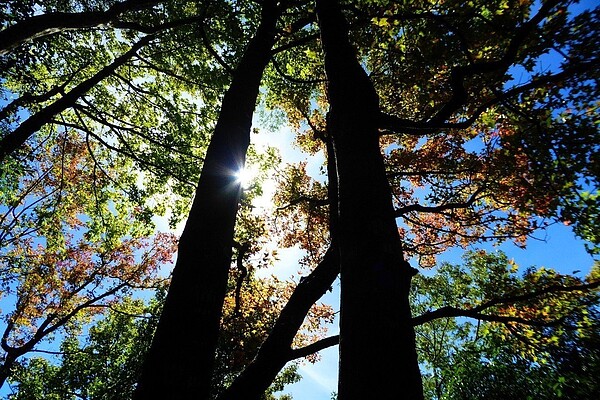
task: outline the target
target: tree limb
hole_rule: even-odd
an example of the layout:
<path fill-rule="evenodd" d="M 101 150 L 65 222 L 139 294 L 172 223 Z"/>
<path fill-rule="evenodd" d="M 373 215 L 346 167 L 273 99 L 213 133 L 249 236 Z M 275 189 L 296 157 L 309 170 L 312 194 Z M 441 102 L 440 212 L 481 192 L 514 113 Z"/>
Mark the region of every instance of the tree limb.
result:
<path fill-rule="evenodd" d="M 549 326 L 560 323 L 560 320 L 544 321 L 529 320 L 525 318 L 485 314 L 481 312 L 497 305 L 520 302 L 534 299 L 547 294 L 563 292 L 586 291 L 600 287 L 600 281 L 595 281 L 590 283 L 579 285 L 566 286 L 558 285 L 551 285 L 545 288 L 528 293 L 492 299 L 477 306 L 471 309 L 460 309 L 455 307 L 447 306 L 433 311 L 429 311 L 412 319 L 414 326 L 421 325 L 436 319 L 462 316 L 482 320 L 507 323 L 508 322 L 516 322 L 522 324 L 536 326 Z"/>
<path fill-rule="evenodd" d="M 93 76 L 80 83 L 62 97 L 31 116 L 26 120 L 17 128 L 1 139 L 0 144 L 0 162 L 3 162 L 6 157 L 20 147 L 36 132 L 56 115 L 75 105 L 78 99 L 84 95 L 96 85 L 111 74 L 116 69 L 127 62 L 138 50 L 149 43 L 154 39 L 154 35 L 148 35 L 137 42 L 126 52 L 117 58 L 110 64 L 106 66 Z"/>
<path fill-rule="evenodd" d="M 276 208 L 277 211 L 282 211 L 304 202 L 307 202 L 315 206 L 319 207 L 329 205 L 329 199 L 319 199 L 303 195 L 292 200 L 287 204 L 283 206 Z"/>
<path fill-rule="evenodd" d="M 467 208 L 474 204 L 478 200 L 477 196 L 482 192 L 483 192 L 483 188 L 479 188 L 464 202 L 453 202 L 440 205 L 436 206 L 425 206 L 418 204 L 412 204 L 395 210 L 395 215 L 398 217 L 410 212 L 414 211 L 421 212 L 438 213 L 444 211 L 454 209 L 462 209 Z"/>
<path fill-rule="evenodd" d="M 33 16 L 8 27 L 0 31 L 0 56 L 6 54 L 11 50 L 23 43 L 37 38 L 47 36 L 61 31 L 85 28 L 95 28 L 109 23 L 124 13 L 149 7 L 161 2 L 163 0 L 127 0 L 115 4 L 105 11 L 96 11 L 69 13 L 56 12 Z"/>
<path fill-rule="evenodd" d="M 569 78 L 578 73 L 586 72 L 592 70 L 598 65 L 597 60 L 575 63 L 567 66 L 560 72 L 540 76 L 527 83 L 496 94 L 496 96 L 480 105 L 468 118 L 460 122 L 452 123 L 432 120 L 424 121 L 415 121 L 390 115 L 382 112 L 379 116 L 379 128 L 385 130 L 379 134 L 385 135 L 392 134 L 426 135 L 444 130 L 455 129 L 465 129 L 471 126 L 486 111 L 496 104 L 502 103 L 511 99 L 530 90 L 546 85 L 559 82 Z"/>
<path fill-rule="evenodd" d="M 331 286 L 338 274 L 339 270 L 338 252 L 337 247 L 332 245 L 327 252 L 319 265 L 305 278 L 301 280 L 280 314 L 271 332 L 260 348 L 259 352 L 254 359 L 225 391 L 216 399 L 221 400 L 243 398 L 247 399 L 258 398 L 268 387 L 286 362 L 294 358 L 294 350 L 291 350 L 291 344 L 306 315 L 310 308 Z M 309 350 L 298 349 L 296 354 L 301 354 Z M 318 344 L 312 348 L 318 348 Z"/>
<path fill-rule="evenodd" d="M 536 15 L 519 27 L 509 44 L 505 53 L 499 60 L 479 62 L 453 68 L 450 74 L 450 83 L 452 90 L 452 96 L 448 102 L 428 121 L 431 123 L 442 123 L 448 120 L 452 114 L 465 104 L 468 100 L 468 94 L 464 86 L 465 79 L 472 76 L 485 73 L 498 72 L 505 72 L 515 60 L 518 55 L 522 45 L 525 40 L 537 25 L 548 15 L 552 8 L 558 4 L 559 0 L 552 0 L 543 3 Z"/>
<path fill-rule="evenodd" d="M 301 348 L 292 349 L 289 355 L 288 361 L 308 356 L 317 352 L 335 345 L 339 344 L 339 334 L 334 336 L 328 337 Z"/>

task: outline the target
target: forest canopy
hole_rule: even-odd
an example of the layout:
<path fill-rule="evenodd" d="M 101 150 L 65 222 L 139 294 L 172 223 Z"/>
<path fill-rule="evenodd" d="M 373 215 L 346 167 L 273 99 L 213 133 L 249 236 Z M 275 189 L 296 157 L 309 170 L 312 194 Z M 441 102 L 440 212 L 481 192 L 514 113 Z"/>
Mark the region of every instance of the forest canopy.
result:
<path fill-rule="evenodd" d="M 594 3 L 566 0 L 422 1 L 244 0 L 240 1 L 134 0 L 6 1 L 0 12 L 0 301 L 2 309 L 0 385 L 10 385 L 13 398 L 178 398 L 267 399 L 297 379 L 298 362 L 318 362 L 318 351 L 338 344 L 340 360 L 337 396 L 341 399 L 402 397 L 408 399 L 503 398 L 505 392 L 521 398 L 590 398 L 599 393 L 598 303 L 600 238 L 600 153 L 597 38 L 600 26 L 600 9 Z M 492 247 L 508 242 L 524 249 L 553 225 L 567 226 L 591 257 L 573 273 L 542 267 L 521 271 L 513 260 Z M 294 249 L 297 259 L 284 258 L 293 276 L 278 274 L 286 249 Z M 461 265 L 444 262 L 449 250 L 464 254 Z M 332 305 L 318 300 L 328 291 L 341 298 Z M 339 336 L 327 333 L 332 324 L 339 314 Z M 243 170 L 253 175 L 242 183 Z"/>

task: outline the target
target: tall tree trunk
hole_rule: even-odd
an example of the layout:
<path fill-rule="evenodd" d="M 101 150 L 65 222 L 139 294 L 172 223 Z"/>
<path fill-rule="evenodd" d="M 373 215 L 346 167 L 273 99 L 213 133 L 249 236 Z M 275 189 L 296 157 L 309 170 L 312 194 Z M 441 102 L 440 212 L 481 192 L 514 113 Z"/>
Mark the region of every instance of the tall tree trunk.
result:
<path fill-rule="evenodd" d="M 378 141 L 377 118 L 379 111 L 379 100 L 370 80 L 358 62 L 355 51 L 348 39 L 346 21 L 337 3 L 332 0 L 317 0 L 317 12 L 325 58 L 325 67 L 328 80 L 328 96 L 330 107 L 327 119 L 328 133 L 333 141 L 338 177 L 339 203 L 338 237 L 341 265 L 340 365 L 338 394 L 340 399 L 423 399 L 422 384 L 418 364 L 408 296 L 410 281 L 414 271 L 404 259 L 394 216 L 390 190 Z"/>
<path fill-rule="evenodd" d="M 234 174 L 244 166 L 246 152 L 249 144 L 252 118 L 263 72 L 270 59 L 271 49 L 275 40 L 275 31 L 278 12 L 275 1 L 268 0 L 263 2 L 262 21 L 254 37 L 251 41 L 235 72 L 231 85 L 223 99 L 220 115 L 206 156 L 201 176 L 185 228 L 180 239 L 178 255 L 165 305 L 150 349 L 144 364 L 141 378 L 135 395 L 136 399 L 205 399 L 209 398 L 211 378 L 222 310 L 231 258 L 235 219 L 241 192 L 240 185 Z"/>

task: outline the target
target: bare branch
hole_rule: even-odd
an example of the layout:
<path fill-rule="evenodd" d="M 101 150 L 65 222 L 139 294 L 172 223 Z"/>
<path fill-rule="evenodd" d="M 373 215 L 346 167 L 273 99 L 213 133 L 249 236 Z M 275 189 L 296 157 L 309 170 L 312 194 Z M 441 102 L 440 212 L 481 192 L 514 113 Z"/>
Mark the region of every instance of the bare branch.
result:
<path fill-rule="evenodd" d="M 288 361 L 308 356 L 317 352 L 325 349 L 339 344 L 339 334 L 334 336 L 328 337 L 320 340 L 309 345 L 301 348 L 291 350 Z"/>

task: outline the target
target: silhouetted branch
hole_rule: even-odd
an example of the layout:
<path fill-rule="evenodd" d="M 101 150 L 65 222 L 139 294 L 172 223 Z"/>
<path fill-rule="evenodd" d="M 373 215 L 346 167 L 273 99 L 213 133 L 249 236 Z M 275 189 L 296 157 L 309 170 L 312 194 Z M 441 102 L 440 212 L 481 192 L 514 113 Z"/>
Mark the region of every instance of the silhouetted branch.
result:
<path fill-rule="evenodd" d="M 483 188 L 479 188 L 464 202 L 453 202 L 440 205 L 436 206 L 425 206 L 418 204 L 414 204 L 399 208 L 395 212 L 396 216 L 401 216 L 412 211 L 434 213 L 439 213 L 447 210 L 456 209 L 462 209 L 467 208 L 473 205 L 478 199 L 478 195 L 483 192 Z"/>
<path fill-rule="evenodd" d="M 300 196 L 291 201 L 287 204 L 283 206 L 275 208 L 278 211 L 282 211 L 304 202 L 310 203 L 312 206 L 319 207 L 325 206 L 329 204 L 328 199 L 319 199 L 307 196 Z"/>
<path fill-rule="evenodd" d="M 307 346 L 300 348 L 291 350 L 288 362 L 289 361 L 308 356 L 322 350 L 339 344 L 339 334 L 334 336 L 328 337 L 317 341 Z"/>
<path fill-rule="evenodd" d="M 429 311 L 412 319 L 414 326 L 421 325 L 436 319 L 454 317 L 467 317 L 482 320 L 506 323 L 511 322 L 534 326 L 552 326 L 562 323 L 562 318 L 546 321 L 532 320 L 519 317 L 484 314 L 481 312 L 493 307 L 502 304 L 511 304 L 535 299 L 547 294 L 572 292 L 577 291 L 588 291 L 600 287 L 600 280 L 585 284 L 568 286 L 556 285 L 551 285 L 542 289 L 523 294 L 496 298 L 485 302 L 471 309 L 461 309 L 450 306 L 443 307 L 433 311 Z"/>
<path fill-rule="evenodd" d="M 56 12 L 33 16 L 8 27 L 0 31 L 0 55 L 6 54 L 12 49 L 25 42 L 41 37 L 46 36 L 67 30 L 98 27 L 109 23 L 125 12 L 137 10 L 145 8 L 161 2 L 160 0 L 127 0 L 115 4 L 105 11 L 96 11 L 69 13 L 61 12 Z"/>

